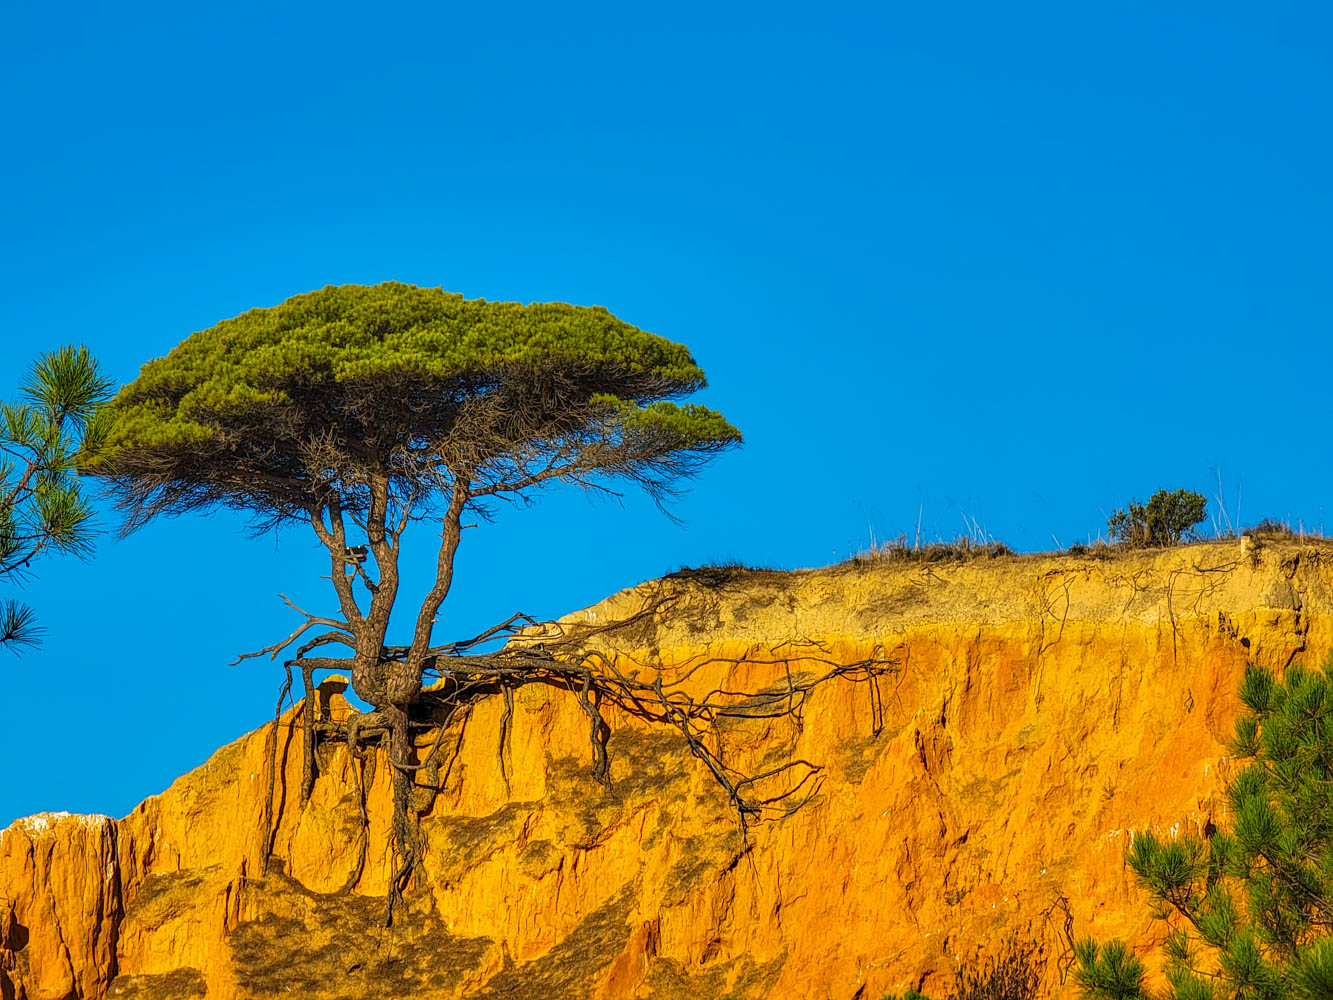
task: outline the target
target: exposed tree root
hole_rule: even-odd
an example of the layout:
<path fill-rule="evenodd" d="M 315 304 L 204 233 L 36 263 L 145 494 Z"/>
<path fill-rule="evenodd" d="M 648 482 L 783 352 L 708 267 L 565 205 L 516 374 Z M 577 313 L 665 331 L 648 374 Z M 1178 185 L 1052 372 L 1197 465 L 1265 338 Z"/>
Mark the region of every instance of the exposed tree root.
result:
<path fill-rule="evenodd" d="M 394 863 L 386 903 L 386 924 L 390 924 L 423 854 L 419 822 L 445 784 L 458 754 L 472 704 L 498 693 L 503 699 L 496 764 L 508 790 L 511 782 L 504 754 L 512 725 L 515 688 L 539 683 L 572 693 L 587 718 L 593 778 L 610 786 L 609 726 L 603 713 L 606 706 L 646 722 L 673 728 L 726 794 L 744 842 L 752 822 L 790 815 L 818 794 L 823 766 L 798 757 L 759 773 L 748 774 L 728 761 L 725 736 L 728 725 L 742 720 L 792 719 L 799 733 L 804 708 L 813 690 L 837 678 L 870 685 L 873 734 L 878 735 L 885 721 L 879 678 L 896 671 L 897 661 L 877 647 L 872 657 L 847 664 L 835 660 L 824 645 L 808 640 L 779 644 L 757 655 L 740 658 L 701 656 L 665 672 L 656 665 L 626 668 L 615 654 L 591 646 L 595 635 L 626 629 L 662 612 L 671 601 L 658 599 L 627 619 L 595 626 L 541 623 L 519 614 L 471 639 L 432 649 L 421 674 L 439 681 L 406 706 L 385 705 L 340 722 L 315 717 L 313 674 L 318 669 L 335 669 L 338 661 L 304 657 L 310 643 L 289 663 L 278 704 L 279 714 L 293 682 L 293 667 L 300 666 L 306 693 L 300 714 L 304 731 L 301 803 L 307 803 L 315 783 L 318 742 L 336 739 L 345 743 L 357 779 L 362 838 L 360 859 L 346 888 L 354 886 L 364 869 L 367 832 L 365 767 L 372 766 L 376 755 L 365 750 L 373 740 L 383 744 L 392 775 Z M 759 691 L 713 689 L 698 697 L 685 689 L 707 667 L 769 664 L 783 668 L 781 682 Z M 269 798 L 265 811 L 264 863 L 273 849 L 273 795 L 277 757 L 276 724 L 269 740 Z M 456 719 L 460 722 L 444 775 L 441 771 L 445 735 Z M 418 762 L 416 736 L 434 730 L 434 737 L 424 757 Z M 403 648 L 384 647 L 382 661 L 401 663 Z M 413 802 L 416 788 L 426 794 Z"/>
<path fill-rule="evenodd" d="M 316 774 L 317 760 L 316 747 L 317 735 L 316 731 L 314 669 L 307 661 L 297 660 L 297 664 L 301 666 L 304 694 L 302 705 L 303 727 L 303 768 L 300 795 L 301 807 L 305 807 L 313 790 Z"/>

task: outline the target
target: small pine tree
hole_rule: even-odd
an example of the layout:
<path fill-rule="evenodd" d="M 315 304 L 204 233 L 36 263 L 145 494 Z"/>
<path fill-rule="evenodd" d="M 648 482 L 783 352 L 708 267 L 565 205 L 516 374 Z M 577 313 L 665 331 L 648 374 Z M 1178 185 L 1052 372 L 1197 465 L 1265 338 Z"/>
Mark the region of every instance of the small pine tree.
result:
<path fill-rule="evenodd" d="M 111 382 L 103 376 L 87 348 L 68 346 L 39 357 L 22 383 L 19 402 L 0 405 L 0 584 L 22 584 L 35 560 L 52 551 L 86 557 L 92 552 L 92 509 L 75 476 L 75 457 L 81 446 L 98 441 L 105 424 L 95 416 L 99 406 L 108 399 Z M 42 632 L 33 610 L 16 599 L 0 598 L 0 647 L 16 652 L 38 645 Z"/>
<path fill-rule="evenodd" d="M 1332 656 L 1319 671 L 1293 666 L 1279 682 L 1270 671 L 1252 666 L 1245 673 L 1239 695 L 1247 711 L 1237 722 L 1232 752 L 1252 762 L 1236 776 L 1228 791 L 1234 823 L 1231 831 L 1164 841 L 1147 831 L 1137 835 L 1127 857 L 1139 881 L 1153 896 L 1172 929 L 1164 945 L 1168 1000 L 1313 1000 L 1333 997 L 1333 660 Z M 1086 996 L 1102 1000 L 1145 1000 L 1154 996 L 1146 987 L 1144 966 L 1120 941 L 1101 946 L 1091 940 L 1078 943 L 1076 975 Z"/>
<path fill-rule="evenodd" d="M 1180 489 L 1172 492 L 1161 490 L 1154 493 L 1146 505 L 1131 500 L 1126 509 L 1115 510 L 1108 520 L 1108 530 L 1111 537 L 1134 548 L 1157 547 L 1174 545 L 1194 536 L 1194 526 L 1203 521 L 1206 515 L 1207 500 L 1202 494 Z"/>

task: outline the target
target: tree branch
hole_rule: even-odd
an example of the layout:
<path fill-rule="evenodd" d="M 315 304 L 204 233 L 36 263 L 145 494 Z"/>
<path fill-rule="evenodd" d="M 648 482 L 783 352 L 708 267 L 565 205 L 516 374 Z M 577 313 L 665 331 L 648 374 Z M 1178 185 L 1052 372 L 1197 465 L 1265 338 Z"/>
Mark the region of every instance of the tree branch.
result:
<path fill-rule="evenodd" d="M 309 519 L 318 537 L 330 554 L 331 564 L 331 576 L 345 620 L 349 623 L 361 624 L 364 617 L 355 599 L 346 570 L 348 558 L 346 554 L 347 542 L 340 501 L 335 497 L 325 504 L 308 508 Z M 323 519 L 323 510 L 329 511 L 330 526 L 325 526 Z"/>
<path fill-rule="evenodd" d="M 436 614 L 449 592 L 452 582 L 455 558 L 461 537 L 461 516 L 471 497 L 468 478 L 460 474 L 455 481 L 449 505 L 441 521 L 441 544 L 437 559 L 437 570 L 434 585 L 424 599 L 416 621 L 408 660 L 417 668 L 423 666 L 429 647 Z"/>
<path fill-rule="evenodd" d="M 366 528 L 369 545 L 374 554 L 379 572 L 379 584 L 372 593 L 371 605 L 367 615 L 367 623 L 376 635 L 376 645 L 382 645 L 399 587 L 398 552 L 389 542 L 386 525 L 389 501 L 389 482 L 385 475 L 372 476 L 370 485 L 371 503 Z"/>
<path fill-rule="evenodd" d="M 253 652 L 241 654 L 229 665 L 234 666 L 246 659 L 269 654 L 270 659 L 276 659 L 278 652 L 287 647 L 309 629 L 316 626 L 324 626 L 346 632 L 349 636 L 354 634 L 350 626 L 345 622 L 313 615 L 297 606 L 285 595 L 279 595 L 287 605 L 306 617 L 306 621 L 281 641 Z M 329 639 L 329 641 L 341 641 L 350 646 L 355 644 L 346 637 L 340 635 L 337 640 Z M 337 633 L 326 633 L 326 635 L 337 635 Z"/>

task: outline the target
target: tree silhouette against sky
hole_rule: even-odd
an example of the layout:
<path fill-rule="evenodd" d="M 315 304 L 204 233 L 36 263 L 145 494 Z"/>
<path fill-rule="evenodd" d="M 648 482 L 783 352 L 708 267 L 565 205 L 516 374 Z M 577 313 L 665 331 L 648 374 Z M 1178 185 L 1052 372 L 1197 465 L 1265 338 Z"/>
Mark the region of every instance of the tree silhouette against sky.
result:
<path fill-rule="evenodd" d="M 699 733 L 719 712 L 750 717 L 793 713 L 813 685 L 831 676 L 858 675 L 864 666 L 831 664 L 821 677 L 795 679 L 784 694 L 720 703 L 620 674 L 611 660 L 586 650 L 586 635 L 560 630 L 541 643 L 480 650 L 537 623 L 518 614 L 473 640 L 438 645 L 436 619 L 451 589 L 466 514 L 489 517 L 498 501 L 525 501 L 555 483 L 611 492 L 618 482 L 640 486 L 661 505 L 714 454 L 739 444 L 742 436 L 718 412 L 679 400 L 706 385 L 704 374 L 684 347 L 633 327 L 599 307 L 488 302 L 410 285 L 388 283 L 375 286 L 332 286 L 236 317 L 189 337 L 166 357 L 149 362 L 104 411 L 109 429 L 83 452 L 83 469 L 104 479 L 131 531 L 158 516 L 231 508 L 247 512 L 260 532 L 295 523 L 309 525 L 328 553 L 339 616 L 306 616 L 290 634 L 253 655 L 277 655 L 295 645 L 279 707 L 298 669 L 305 686 L 303 803 L 315 781 L 317 740 L 333 730 L 355 750 L 370 737 L 387 738 L 394 779 L 395 843 L 400 859 L 390 896 L 389 915 L 420 854 L 411 795 L 417 771 L 436 769 L 435 748 L 424 762 L 416 761 L 412 729 L 436 727 L 441 715 L 413 720 L 427 674 L 448 680 L 436 698 L 455 710 L 472 697 L 501 691 L 512 708 L 512 687 L 535 680 L 573 691 L 589 718 L 595 775 L 607 780 L 606 728 L 599 707 L 607 697 L 678 729 L 724 787 L 743 818 L 762 809 L 746 795 L 751 778 L 732 771 Z M 435 576 L 426 594 L 412 600 L 413 625 L 403 644 L 389 642 L 391 613 L 400 600 L 401 546 L 425 535 L 428 523 L 437 549 Z M 338 668 L 349 671 L 354 692 L 373 708 L 340 727 L 314 715 L 313 674 Z M 663 606 L 649 602 L 639 615 L 659 614 Z M 272 842 L 271 794 L 265 841 Z"/>

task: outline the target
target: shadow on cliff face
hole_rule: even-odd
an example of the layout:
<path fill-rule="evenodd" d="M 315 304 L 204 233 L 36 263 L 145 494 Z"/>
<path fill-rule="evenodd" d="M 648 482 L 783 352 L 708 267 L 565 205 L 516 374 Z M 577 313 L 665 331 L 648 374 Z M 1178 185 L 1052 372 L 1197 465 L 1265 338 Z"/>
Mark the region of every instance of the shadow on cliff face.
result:
<path fill-rule="evenodd" d="M 487 938 L 461 938 L 450 933 L 434 913 L 423 907 L 407 914 L 392 927 L 384 927 L 384 899 L 352 893 L 316 894 L 284 875 L 276 858 L 268 876 L 247 886 L 253 904 L 264 914 L 257 919 L 238 925 L 229 938 L 239 985 L 249 996 L 322 996 L 341 1000 L 426 995 L 451 991 L 481 967 L 493 943 Z"/>
<path fill-rule="evenodd" d="M 625 943 L 627 923 L 633 903 L 634 889 L 627 886 L 613 898 L 583 919 L 566 938 L 547 953 L 529 962 L 517 964 L 506 954 L 503 968 L 483 988 L 468 995 L 473 1000 L 529 1000 L 534 997 L 584 998 L 590 995 L 593 982 L 621 951 Z"/>
<path fill-rule="evenodd" d="M 383 899 L 348 893 L 324 895 L 311 893 L 279 872 L 251 885 L 258 905 L 271 912 L 237 927 L 229 939 L 240 989 L 249 997 L 297 996 L 359 1000 L 375 998 L 456 996 L 459 989 L 474 1000 L 525 1000 L 537 996 L 579 999 L 589 997 L 599 976 L 623 950 L 635 890 L 629 886 L 583 920 L 561 943 L 537 959 L 519 964 L 487 938 L 455 937 L 427 907 L 416 909 L 390 928 L 383 927 Z M 145 1000 L 188 995 L 184 993 L 143 992 L 125 995 Z M 482 981 L 483 986 L 468 988 L 468 984 Z"/>
<path fill-rule="evenodd" d="M 670 959 L 659 959 L 654 962 L 644 982 L 644 987 L 655 1000 L 702 1000 L 715 997 L 729 997 L 744 998 L 769 996 L 787 960 L 788 950 L 784 949 L 769 962 L 757 963 L 748 956 L 714 965 L 691 976 L 681 962 Z M 731 986 L 726 985 L 733 971 L 739 965 L 739 969 Z"/>
<path fill-rule="evenodd" d="M 429 891 L 408 893 L 409 910 L 386 929 L 383 896 L 312 892 L 284 873 L 281 860 L 274 857 L 268 876 L 246 882 L 242 910 L 247 916 L 228 937 L 237 986 L 243 996 L 259 998 L 297 996 L 327 1000 L 366 1000 L 385 997 L 437 998 L 463 996 L 480 1000 L 525 1000 L 541 996 L 575 1000 L 588 999 L 633 945 L 635 907 L 643 887 L 632 880 L 584 918 L 558 944 L 536 958 L 519 963 L 502 943 L 488 938 L 453 935 L 435 912 Z M 609 740 L 615 776 L 610 788 L 589 780 L 584 761 L 562 758 L 549 761 L 554 787 L 548 796 L 573 823 L 571 837 L 588 848 L 631 820 L 644 801 L 675 803 L 691 800 L 688 751 L 673 734 L 618 729 Z M 486 817 L 432 816 L 422 824 L 428 854 L 440 860 L 431 866 L 442 877 L 451 878 L 459 861 L 485 856 L 498 846 L 518 840 L 537 803 L 510 802 Z M 667 880 L 677 896 L 733 863 L 740 846 L 733 830 L 723 825 L 715 842 L 694 835 Z M 713 985 L 726 983 L 733 962 L 711 967 L 701 981 L 670 960 L 658 958 L 650 946 L 631 963 L 661 980 L 654 996 L 683 1000 L 710 995 Z M 520 857 L 520 870 L 549 868 L 565 846 L 538 839 Z M 780 959 L 761 968 L 742 970 L 742 979 L 756 987 L 737 995 L 764 995 L 759 985 L 775 980 L 784 962 Z M 643 849 L 650 849 L 679 817 L 669 808 L 645 834 Z M 726 816 L 723 793 L 709 784 L 701 792 L 720 816 Z M 167 995 L 142 993 L 144 1000 Z"/>
<path fill-rule="evenodd" d="M 108 996 L 121 1000 L 202 1000 L 206 995 L 206 983 L 200 971 L 192 968 L 182 968 L 169 973 L 154 975 L 121 976 L 114 981 L 108 991 Z"/>
<path fill-rule="evenodd" d="M 17 920 L 11 905 L 0 924 L 0 945 L 13 957 L 6 962 L 0 960 L 0 1000 L 15 1000 L 17 992 L 14 980 L 9 973 L 19 971 L 21 983 L 28 973 L 26 948 L 30 937 L 29 929 Z"/>

